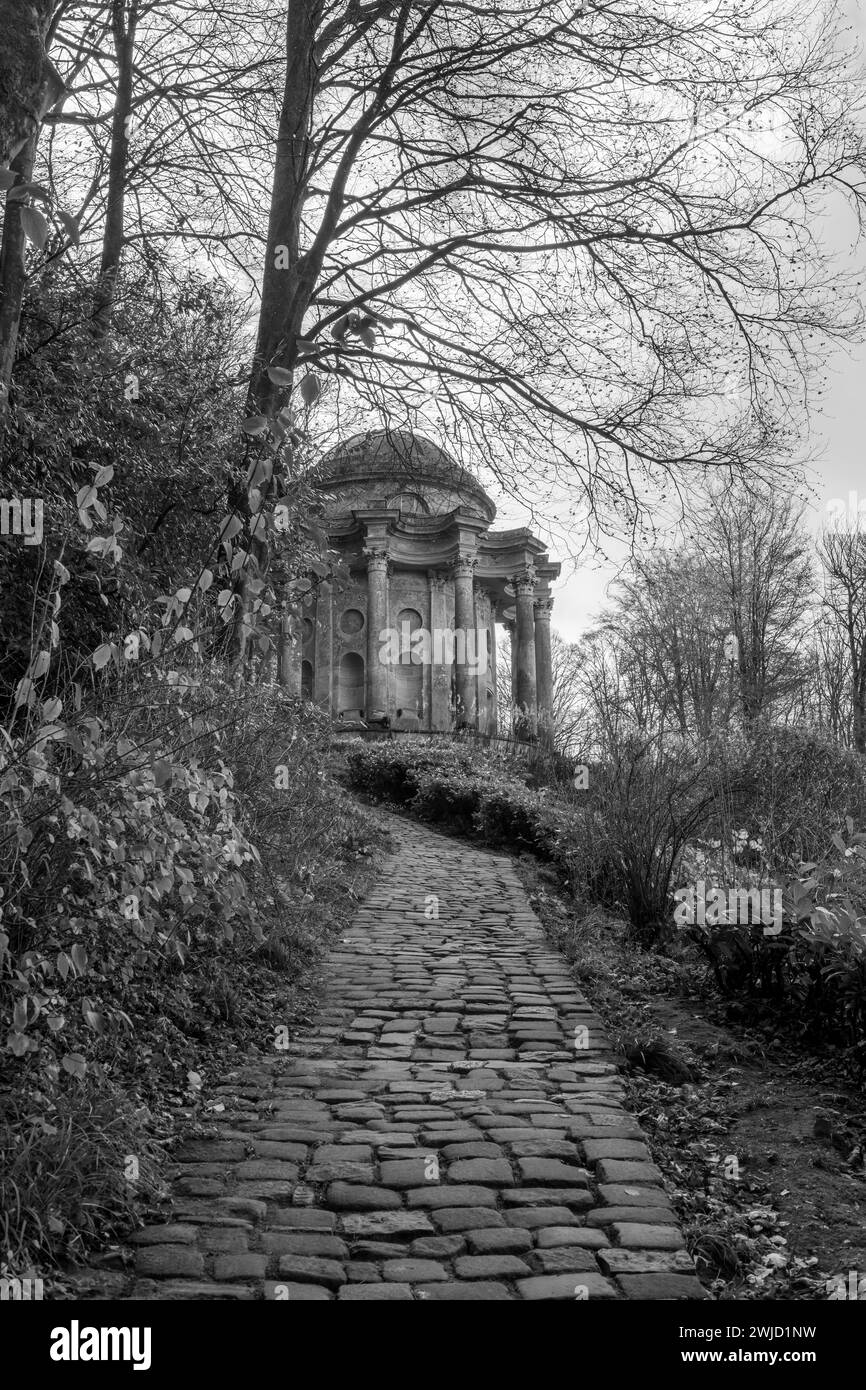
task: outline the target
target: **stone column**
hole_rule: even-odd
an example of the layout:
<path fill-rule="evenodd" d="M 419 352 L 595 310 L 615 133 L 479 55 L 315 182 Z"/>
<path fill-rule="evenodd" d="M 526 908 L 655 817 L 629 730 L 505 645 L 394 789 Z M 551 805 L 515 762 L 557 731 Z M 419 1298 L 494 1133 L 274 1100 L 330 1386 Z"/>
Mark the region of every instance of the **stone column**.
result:
<path fill-rule="evenodd" d="M 434 649 L 431 653 L 429 727 L 434 730 L 448 731 L 451 726 L 451 664 L 436 660 L 436 635 L 444 633 L 449 627 L 446 603 L 446 589 L 447 577 L 443 572 L 430 570 L 428 574 L 430 605 L 430 631 Z"/>
<path fill-rule="evenodd" d="M 525 718 L 523 734 L 535 734 L 537 730 L 536 671 L 534 605 L 535 572 L 530 567 L 513 580 L 516 595 L 517 633 L 517 688 L 515 694 L 518 715 L 518 719 Z"/>
<path fill-rule="evenodd" d="M 490 648 L 490 659 L 489 682 L 493 691 L 493 703 L 487 732 L 491 736 L 496 736 L 498 732 L 498 702 L 496 608 L 495 599 L 491 596 L 489 620 Z"/>
<path fill-rule="evenodd" d="M 290 694 L 299 697 L 301 693 L 301 679 L 302 641 L 300 627 L 300 618 L 293 605 L 280 618 L 280 631 L 277 654 L 277 682 L 286 687 Z"/>
<path fill-rule="evenodd" d="M 334 682 L 333 663 L 334 644 L 333 639 L 333 616 L 332 581 L 324 580 L 319 583 L 316 603 L 314 659 L 313 698 L 318 706 L 333 716 L 333 686 Z"/>
<path fill-rule="evenodd" d="M 460 554 L 453 564 L 455 595 L 455 632 L 468 633 L 475 628 L 474 572 L 477 561 L 474 556 Z M 458 726 L 462 723 L 474 728 L 477 723 L 477 678 L 475 668 L 466 661 L 466 647 L 464 642 L 462 652 L 455 650 L 456 686 L 459 702 Z M 462 661 L 457 659 L 458 655 L 465 657 Z M 455 635 L 455 648 L 458 641 Z"/>
<path fill-rule="evenodd" d="M 367 621 L 366 719 L 378 713 L 390 713 L 388 701 L 389 695 L 388 666 L 379 659 L 382 642 L 380 633 L 389 626 L 388 565 L 388 555 L 386 549 L 367 549 L 367 578 L 368 588 Z"/>
<path fill-rule="evenodd" d="M 489 733 L 489 716 L 491 712 L 487 699 L 487 690 L 492 680 L 492 668 L 490 663 L 489 638 L 491 603 L 490 593 L 483 589 L 476 589 L 475 602 L 476 622 L 475 649 L 478 662 L 476 677 L 476 684 L 478 707 L 478 730 L 485 734 Z"/>
<path fill-rule="evenodd" d="M 292 641 L 290 630 L 290 620 L 288 614 L 284 614 L 280 617 L 279 626 L 279 635 L 277 645 L 277 684 L 289 687 L 291 678 Z"/>
<path fill-rule="evenodd" d="M 504 624 L 509 636 L 511 671 L 511 703 L 512 707 L 510 721 L 509 733 L 513 731 L 516 714 L 517 670 L 517 629 L 515 621 L 507 620 Z"/>
<path fill-rule="evenodd" d="M 548 742 L 553 740 L 553 686 L 551 632 L 551 620 L 553 599 L 548 596 L 537 600 L 534 605 L 535 629 L 535 648 L 538 715 L 539 730 Z"/>

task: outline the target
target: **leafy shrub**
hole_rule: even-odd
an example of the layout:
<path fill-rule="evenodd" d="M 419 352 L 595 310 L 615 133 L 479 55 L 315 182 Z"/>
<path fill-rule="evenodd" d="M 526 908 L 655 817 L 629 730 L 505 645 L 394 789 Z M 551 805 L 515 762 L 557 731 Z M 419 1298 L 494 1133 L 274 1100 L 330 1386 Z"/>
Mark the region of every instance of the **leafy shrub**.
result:
<path fill-rule="evenodd" d="M 503 786 L 497 782 L 485 788 L 474 817 L 474 824 L 484 839 L 491 843 L 509 845 L 519 850 L 524 849 L 532 851 L 541 859 L 549 860 L 557 858 L 564 806 L 557 807 L 544 793 L 539 794 L 514 784 Z"/>
<path fill-rule="evenodd" d="M 607 908 L 626 912 L 636 936 L 644 942 L 655 942 L 666 931 L 674 871 L 689 837 L 705 824 L 715 804 L 713 767 L 703 752 L 681 742 L 627 738 L 611 746 L 607 759 L 595 769 L 584 799 L 563 833 L 563 856 L 570 880 Z"/>
<path fill-rule="evenodd" d="M 0 1065 L 7 1102 L 6 1186 L 0 1190 L 8 1226 L 7 1249 L 22 1259 L 57 1257 L 105 1238 L 115 1221 L 127 1224 L 134 1194 L 122 1176 L 121 1154 L 141 1154 L 146 1145 L 141 1106 L 116 1104 L 120 1077 L 124 1095 L 164 1103 L 165 1093 L 183 1095 L 212 1025 L 256 1025 L 265 1038 L 271 1025 L 274 995 L 260 1007 L 238 993 L 251 973 L 271 967 L 292 980 L 322 952 L 334 922 L 354 908 L 350 888 L 362 873 L 369 842 L 362 814 L 327 778 L 328 730 L 320 713 L 273 686 L 256 685 L 239 693 L 216 667 L 188 681 L 170 681 L 162 671 L 140 672 L 134 684 L 116 681 L 100 715 L 71 711 L 60 738 L 23 732 L 8 736 L 0 766 L 0 1008 L 5 1046 Z M 76 1172 L 87 1175 L 102 1152 L 97 1186 L 106 1190 L 99 1221 L 79 1208 Z M 52 1166 L 61 1154 L 70 1179 L 60 1182 Z"/>
<path fill-rule="evenodd" d="M 744 923 L 689 927 L 688 934 L 708 960 L 721 991 L 737 997 L 760 996 L 798 1021 L 805 1030 L 813 1030 L 857 1049 L 863 1067 L 866 1063 L 866 834 L 857 832 L 850 817 L 843 830 L 835 832 L 828 852 L 821 862 L 801 864 L 798 873 L 781 876 L 783 930 L 777 935 L 765 935 L 761 926 Z"/>
<path fill-rule="evenodd" d="M 416 790 L 411 802 L 413 813 L 422 819 L 446 823 L 454 830 L 465 833 L 472 831 L 482 795 L 483 774 L 475 770 L 463 771 L 453 768 L 442 770 L 428 768 L 414 771 Z"/>
<path fill-rule="evenodd" d="M 428 770 L 444 773 L 467 773 L 475 764 L 472 751 L 459 746 L 435 747 L 422 740 L 382 740 L 368 743 L 353 749 L 346 756 L 352 784 L 356 789 L 403 804 L 411 802 L 418 792 L 419 776 Z"/>
<path fill-rule="evenodd" d="M 555 837 L 544 794 L 527 788 L 520 769 L 497 757 L 459 745 L 432 746 L 420 740 L 379 741 L 367 744 L 349 753 L 347 758 L 352 786 L 408 807 L 415 816 L 467 834 L 477 833 L 489 843 L 508 846 L 518 850 L 530 848 L 548 858 L 552 855 Z"/>
<path fill-rule="evenodd" d="M 717 827 L 720 834 L 732 826 L 748 828 L 751 838 L 761 840 L 765 859 L 776 871 L 821 856 L 839 824 L 849 815 L 859 824 L 866 822 L 866 758 L 852 750 L 843 748 L 824 735 L 807 727 L 758 725 L 748 736 L 721 740 L 714 750 L 714 762 L 718 770 L 719 816 Z"/>

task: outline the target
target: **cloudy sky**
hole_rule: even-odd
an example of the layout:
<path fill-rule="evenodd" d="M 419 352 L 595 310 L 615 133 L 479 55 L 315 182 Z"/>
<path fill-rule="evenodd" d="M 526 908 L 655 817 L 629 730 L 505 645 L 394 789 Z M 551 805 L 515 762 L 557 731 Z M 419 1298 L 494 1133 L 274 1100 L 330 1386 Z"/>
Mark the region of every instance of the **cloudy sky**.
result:
<path fill-rule="evenodd" d="M 808 480 L 807 515 L 810 526 L 817 532 L 827 518 L 830 503 L 849 505 L 849 493 L 856 493 L 866 510 L 866 343 L 849 348 L 830 353 L 823 379 L 814 381 L 808 424 L 801 441 L 801 461 Z M 608 542 L 605 555 L 589 553 L 576 565 L 565 559 L 562 576 L 555 590 L 554 626 L 569 640 L 578 640 L 605 602 L 605 590 L 628 556 L 628 545 Z M 846 217 L 844 222 L 827 219 L 826 241 L 837 248 L 840 265 L 856 269 L 866 285 L 866 243 L 856 247 L 857 229 L 854 217 Z M 848 19 L 866 49 L 866 0 L 847 0 Z M 497 526 L 528 524 L 514 504 L 501 503 Z"/>

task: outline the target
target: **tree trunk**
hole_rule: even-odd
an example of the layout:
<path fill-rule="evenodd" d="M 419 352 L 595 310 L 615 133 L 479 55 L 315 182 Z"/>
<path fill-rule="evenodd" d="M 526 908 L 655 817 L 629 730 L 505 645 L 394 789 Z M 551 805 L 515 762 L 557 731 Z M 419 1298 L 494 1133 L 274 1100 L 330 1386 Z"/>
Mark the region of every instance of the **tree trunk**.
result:
<path fill-rule="evenodd" d="M 25 262 L 26 237 L 21 223 L 22 201 L 15 200 L 6 202 L 0 258 L 0 417 L 5 410 L 9 395 L 17 346 L 20 318 L 27 277 Z M 37 131 L 26 142 L 12 162 L 11 167 L 18 175 L 17 184 L 31 181 L 38 136 Z"/>
<path fill-rule="evenodd" d="M 305 196 L 309 130 L 317 82 L 314 55 L 316 35 L 322 12 L 322 0 L 289 0 L 286 25 L 286 70 L 276 146 L 274 172 L 256 346 L 247 401 L 247 413 L 273 416 L 291 385 L 279 387 L 268 378 L 268 368 L 278 358 L 279 364 L 291 370 L 297 357 L 296 340 L 307 305 L 307 296 L 300 293 L 300 224 Z M 253 540 L 250 544 L 250 560 L 234 589 L 237 597 L 230 629 L 229 664 L 237 679 L 245 669 L 248 632 L 243 619 L 250 609 L 249 580 L 266 571 L 268 562 L 267 541 Z M 234 479 L 229 488 L 229 506 L 246 520 L 249 516 L 246 493 Z"/>
<path fill-rule="evenodd" d="M 289 0 L 286 33 L 286 75 L 279 123 L 257 338 L 248 402 L 250 413 L 272 414 L 286 388 L 273 385 L 266 373 L 277 353 L 281 365 L 291 368 L 296 360 L 296 339 L 307 307 L 306 296 L 299 295 L 300 223 L 305 196 L 309 129 L 317 83 L 314 55 L 316 35 L 322 12 L 322 0 Z"/>
<path fill-rule="evenodd" d="M 46 54 L 45 36 L 54 6 L 54 0 L 0 0 L 0 166 L 8 166 L 37 133 L 45 116 L 64 91 L 64 82 Z"/>
<path fill-rule="evenodd" d="M 109 329 L 116 293 L 116 285 L 124 241 L 124 218 L 129 146 L 129 121 L 132 110 L 135 37 L 138 15 L 138 0 L 112 0 L 112 33 L 117 65 L 117 86 L 113 113 L 105 223 L 94 323 L 96 335 L 103 338 Z"/>

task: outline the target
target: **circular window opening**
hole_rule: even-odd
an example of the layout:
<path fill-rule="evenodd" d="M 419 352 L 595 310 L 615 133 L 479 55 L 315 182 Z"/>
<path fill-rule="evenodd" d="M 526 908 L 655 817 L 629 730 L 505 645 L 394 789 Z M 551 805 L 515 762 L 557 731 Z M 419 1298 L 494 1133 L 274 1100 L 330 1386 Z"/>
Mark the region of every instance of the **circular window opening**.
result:
<path fill-rule="evenodd" d="M 344 611 L 340 619 L 340 629 L 346 635 L 353 635 L 359 632 L 364 626 L 364 617 L 360 610 L 351 608 Z"/>
<path fill-rule="evenodd" d="M 404 622 L 408 623 L 410 632 L 413 632 L 422 626 L 422 618 L 420 613 L 413 609 L 409 608 L 405 608 L 398 613 L 397 620 L 398 626 L 402 626 Z"/>
<path fill-rule="evenodd" d="M 398 508 L 401 512 L 413 515 L 428 514 L 429 508 L 424 498 L 419 494 L 412 492 L 402 492 L 388 500 L 388 506 Z"/>

